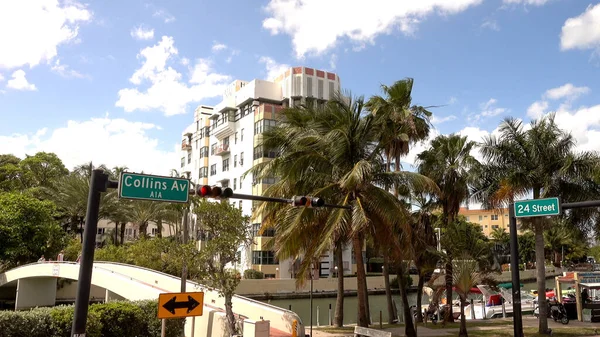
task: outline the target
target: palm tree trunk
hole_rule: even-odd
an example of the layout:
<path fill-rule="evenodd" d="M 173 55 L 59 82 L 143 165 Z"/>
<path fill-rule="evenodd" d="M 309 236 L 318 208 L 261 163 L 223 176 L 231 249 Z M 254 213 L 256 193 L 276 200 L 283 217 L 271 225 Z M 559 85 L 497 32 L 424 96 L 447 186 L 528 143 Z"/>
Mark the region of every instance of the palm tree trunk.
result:
<path fill-rule="evenodd" d="M 358 302 L 357 325 L 361 327 L 368 327 L 369 323 L 368 308 L 366 301 L 368 301 L 366 283 L 366 275 L 364 263 L 362 253 L 362 233 L 354 236 L 352 240 L 354 250 L 353 253 L 355 257 L 357 268 L 357 290 Z"/>
<path fill-rule="evenodd" d="M 407 287 L 404 268 L 400 266 L 398 270 L 397 278 L 399 283 L 399 288 L 402 302 L 402 306 L 405 324 L 405 336 L 410 337 L 415 337 L 417 336 L 413 322 L 413 319 L 411 315 L 410 306 L 408 300 L 408 296 Z M 420 308 L 417 308 L 417 311 L 420 311 Z"/>
<path fill-rule="evenodd" d="M 126 223 L 124 222 L 121 223 L 120 232 L 120 240 L 122 246 L 124 243 L 124 237 L 125 235 Z"/>
<path fill-rule="evenodd" d="M 423 321 L 423 317 L 421 307 L 422 309 L 422 296 L 424 284 L 424 276 L 420 269 L 419 271 L 418 276 L 417 294 L 416 305 L 418 310 L 417 311 L 417 317 L 416 321 L 420 323 L 424 322 Z"/>
<path fill-rule="evenodd" d="M 335 252 L 337 267 L 337 293 L 334 323 L 336 327 L 343 327 L 344 308 L 343 310 L 344 302 L 344 279 L 343 246 L 343 242 L 338 242 L 335 248 Z"/>
<path fill-rule="evenodd" d="M 119 226 L 119 221 L 115 221 L 115 229 L 114 234 L 115 232 L 114 238 L 114 242 L 115 246 L 118 246 L 119 244 L 118 238 Z"/>
<path fill-rule="evenodd" d="M 446 294 L 446 300 L 448 307 L 448 309 L 444 318 L 444 322 L 454 322 L 454 319 L 452 309 L 452 288 L 453 284 L 452 271 L 453 273 L 452 259 L 450 258 L 450 262 L 446 263 L 445 272 Z"/>
<path fill-rule="evenodd" d="M 162 219 L 158 219 L 156 224 L 157 226 L 157 236 L 158 238 L 162 238 L 162 232 L 163 228 Z"/>
<path fill-rule="evenodd" d="M 395 323 L 396 319 L 393 306 L 392 298 L 392 294 L 390 285 L 389 274 L 389 256 L 386 251 L 384 254 L 383 267 L 383 274 L 387 304 L 388 318 L 388 323 Z"/>
<path fill-rule="evenodd" d="M 540 219 L 536 219 L 534 224 L 535 242 L 536 264 L 537 288 L 539 294 L 545 294 L 545 285 L 546 281 L 545 276 L 545 264 L 543 226 Z M 540 334 L 548 334 L 547 305 L 546 296 L 538 296 L 539 313 L 538 328 Z"/>
<path fill-rule="evenodd" d="M 460 324 L 459 337 L 468 337 L 468 335 L 466 327 L 465 308 L 464 303 L 466 299 L 467 298 L 463 299 L 461 295 L 460 300 L 461 301 L 460 306 L 461 313 Z"/>

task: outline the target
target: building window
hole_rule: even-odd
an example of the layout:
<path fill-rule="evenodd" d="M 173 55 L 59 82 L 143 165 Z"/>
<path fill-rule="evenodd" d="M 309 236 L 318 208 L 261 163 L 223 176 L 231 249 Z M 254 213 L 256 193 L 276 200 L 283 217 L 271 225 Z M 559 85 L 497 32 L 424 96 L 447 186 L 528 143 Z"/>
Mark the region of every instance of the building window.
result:
<path fill-rule="evenodd" d="M 224 172 L 229 170 L 229 158 L 225 159 L 224 159 L 222 163 L 222 171 Z"/>
<path fill-rule="evenodd" d="M 334 82 L 330 81 L 329 83 L 328 81 L 329 91 L 329 98 L 330 100 L 334 98 L 335 94 L 334 89 Z"/>
<path fill-rule="evenodd" d="M 239 200 L 238 205 L 238 206 L 241 211 L 242 208 L 242 204 L 243 206 L 242 200 Z"/>
<path fill-rule="evenodd" d="M 492 216 L 491 214 L 491 220 L 498 220 L 498 215 L 497 214 L 493 214 Z"/>
<path fill-rule="evenodd" d="M 259 121 L 255 122 L 254 129 L 254 134 L 261 134 L 264 132 L 268 131 L 277 125 L 277 121 L 276 120 L 268 119 L 264 119 Z"/>
<path fill-rule="evenodd" d="M 294 98 L 293 101 L 293 107 L 300 107 L 301 105 L 301 99 L 299 98 Z"/>
<path fill-rule="evenodd" d="M 212 176 L 216 175 L 217 171 L 216 164 L 212 164 L 210 168 L 210 175 Z"/>
<path fill-rule="evenodd" d="M 200 148 L 200 153 L 199 157 L 201 158 L 206 157 L 208 157 L 208 147 L 206 146 Z"/>
<path fill-rule="evenodd" d="M 97 234 L 100 235 L 101 235 L 105 233 L 105 228 L 98 228 L 97 230 Z"/>
<path fill-rule="evenodd" d="M 185 157 L 182 157 L 181 160 L 181 167 L 183 168 L 185 165 Z"/>
<path fill-rule="evenodd" d="M 158 228 L 152 228 L 151 231 L 152 236 L 156 236 L 158 232 L 157 229 Z"/>
<path fill-rule="evenodd" d="M 240 155 L 240 159 L 239 163 L 240 161 L 240 166 L 243 166 L 244 158 L 244 152 L 241 152 Z"/>
<path fill-rule="evenodd" d="M 195 141 L 195 148 L 198 149 L 198 146 L 199 142 L 197 138 Z"/>
<path fill-rule="evenodd" d="M 222 180 L 221 187 L 224 189 L 229 187 L 229 180 L 224 180 L 223 182 Z"/>
<path fill-rule="evenodd" d="M 273 251 L 252 251 L 252 263 L 256 265 L 271 265 L 278 264 L 278 262 L 275 257 L 275 255 Z"/>
<path fill-rule="evenodd" d="M 190 164 L 191 162 L 191 157 L 192 159 L 191 152 L 188 152 L 188 154 L 187 163 Z"/>
<path fill-rule="evenodd" d="M 306 95 L 307 97 L 311 97 L 313 96 L 312 85 L 312 77 L 308 77 L 306 78 L 307 82 L 307 90 Z"/>
<path fill-rule="evenodd" d="M 482 221 L 483 220 L 483 216 L 481 215 L 479 215 L 478 219 L 479 217 L 479 221 Z"/>
<path fill-rule="evenodd" d="M 240 177 L 239 182 L 239 187 L 241 190 L 242 186 L 242 181 L 243 177 Z"/>
<path fill-rule="evenodd" d="M 196 121 L 196 130 L 199 131 L 200 129 L 200 121 Z"/>
<path fill-rule="evenodd" d="M 237 178 L 234 178 L 233 185 L 233 190 L 236 190 L 237 184 Z"/>
<path fill-rule="evenodd" d="M 302 96 L 302 89 L 301 76 L 295 76 L 294 79 L 294 86 L 293 95 L 296 96 Z"/>
<path fill-rule="evenodd" d="M 319 79 L 318 82 L 318 87 L 317 98 L 321 99 L 323 98 L 323 94 L 324 84 L 323 80 Z"/>
<path fill-rule="evenodd" d="M 242 128 L 240 132 L 240 141 L 242 141 L 243 143 L 244 137 L 244 129 Z"/>
<path fill-rule="evenodd" d="M 215 151 L 217 147 L 217 143 L 213 143 L 211 146 L 211 153 L 209 154 L 214 155 L 215 153 Z"/>
<path fill-rule="evenodd" d="M 263 178 L 262 180 L 262 184 L 274 184 L 276 181 L 276 179 L 272 177 L 268 177 L 270 178 Z"/>
<path fill-rule="evenodd" d="M 227 137 L 223 139 L 222 144 L 225 149 L 228 145 L 229 147 L 229 137 Z"/>
<path fill-rule="evenodd" d="M 235 132 L 234 143 L 235 144 L 237 144 L 238 138 L 238 132 Z"/>
<path fill-rule="evenodd" d="M 275 158 L 277 155 L 277 151 L 273 150 L 274 149 L 267 150 L 262 146 L 258 146 L 254 148 L 254 160 L 259 159 L 264 157 L 269 158 Z"/>
<path fill-rule="evenodd" d="M 203 167 L 199 169 L 199 178 L 203 178 L 208 177 L 208 167 Z"/>
<path fill-rule="evenodd" d="M 238 155 L 234 155 L 234 163 L 233 161 L 234 165 L 233 164 L 234 168 L 237 167 L 237 159 Z"/>
<path fill-rule="evenodd" d="M 466 221 L 469 222 L 470 221 L 470 217 L 468 216 L 466 216 Z"/>
<path fill-rule="evenodd" d="M 492 225 L 492 229 L 498 229 L 499 227 L 499 225 Z"/>

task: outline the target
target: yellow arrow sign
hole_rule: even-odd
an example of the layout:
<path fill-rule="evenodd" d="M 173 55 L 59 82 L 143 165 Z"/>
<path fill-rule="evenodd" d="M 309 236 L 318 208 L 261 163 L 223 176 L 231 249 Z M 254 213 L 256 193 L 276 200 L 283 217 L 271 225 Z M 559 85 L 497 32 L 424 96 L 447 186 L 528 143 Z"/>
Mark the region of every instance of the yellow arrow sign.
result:
<path fill-rule="evenodd" d="M 204 292 L 191 292 L 189 293 L 165 293 L 159 295 L 158 308 L 158 318 L 163 319 L 198 316 L 202 316 L 203 312 L 203 302 Z"/>

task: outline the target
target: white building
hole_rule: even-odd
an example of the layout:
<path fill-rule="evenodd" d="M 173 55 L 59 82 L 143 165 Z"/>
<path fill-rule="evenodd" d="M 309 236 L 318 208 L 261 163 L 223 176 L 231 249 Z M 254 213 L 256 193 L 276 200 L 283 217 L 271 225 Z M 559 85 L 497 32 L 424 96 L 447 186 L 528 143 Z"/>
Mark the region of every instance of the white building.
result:
<path fill-rule="evenodd" d="M 222 101 L 213 107 L 201 105 L 195 110 L 194 123 L 187 127 L 183 133 L 181 155 L 181 170 L 187 173 L 193 183 L 203 185 L 214 185 L 232 188 L 235 193 L 258 195 L 273 181 L 269 179 L 255 181 L 250 173 L 244 179 L 243 174 L 256 164 L 269 160 L 275 156 L 276 152 L 256 146 L 261 133 L 276 125 L 277 113 L 286 107 L 297 106 L 311 99 L 317 104 L 322 104 L 340 90 L 340 80 L 337 74 L 305 67 L 294 67 L 286 70 L 276 78 L 269 81 L 256 79 L 250 82 L 235 80 L 224 92 Z M 251 269 L 262 271 L 266 277 L 279 278 L 287 278 L 294 277 L 294 261 L 275 261 L 274 252 L 263 248 L 274 233 L 257 234 L 262 224 L 258 222 L 251 224 L 254 242 L 250 250 L 241 250 L 243 265 L 238 267 L 240 271 Z M 332 254 L 323 255 L 318 275 L 327 277 L 334 267 Z M 241 208 L 246 215 L 251 215 L 254 207 L 253 201 L 230 199 Z M 355 269 L 350 262 L 352 260 L 350 248 L 344 251 L 345 273 L 354 273 Z"/>

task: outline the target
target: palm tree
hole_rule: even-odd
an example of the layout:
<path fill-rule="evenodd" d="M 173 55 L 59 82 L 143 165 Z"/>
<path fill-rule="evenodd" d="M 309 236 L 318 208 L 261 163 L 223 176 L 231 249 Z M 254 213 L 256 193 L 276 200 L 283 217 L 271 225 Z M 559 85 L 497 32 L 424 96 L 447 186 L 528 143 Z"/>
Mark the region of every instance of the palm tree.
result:
<path fill-rule="evenodd" d="M 598 166 L 599 160 L 595 153 L 588 152 L 574 153 L 575 140 L 571 135 L 560 129 L 554 120 L 554 113 L 542 118 L 531 122 L 530 128 L 526 129 L 521 121 L 514 118 L 506 118 L 501 124 L 499 130 L 500 134 L 499 138 L 492 136 L 485 138 L 481 147 L 481 151 L 486 161 L 498 169 L 505 190 L 521 192 L 526 191 L 532 194 L 534 199 L 549 197 L 561 197 L 563 201 L 579 201 L 584 200 L 597 191 L 589 191 L 598 187 L 589 183 L 595 170 Z M 545 293 L 545 277 L 544 230 L 548 223 L 546 218 L 532 218 L 523 221 L 523 225 L 533 228 L 535 235 L 535 243 L 538 293 Z M 546 311 L 546 300 L 542 295 L 539 300 L 540 313 L 539 326 L 539 333 L 547 333 L 548 327 Z"/>
<path fill-rule="evenodd" d="M 396 171 L 401 169 L 400 158 L 408 154 L 411 145 L 423 140 L 428 137 L 431 126 L 429 120 L 431 113 L 421 106 L 411 106 L 412 96 L 413 78 L 407 78 L 396 82 L 391 86 L 381 85 L 384 96 L 372 96 L 365 105 L 376 117 L 376 122 L 378 130 L 378 140 L 384 151 L 388 171 L 392 171 L 392 164 Z M 390 323 L 395 319 L 389 277 L 389 252 L 383 252 L 383 273 L 386 294 L 388 315 Z M 393 186 L 395 195 L 398 196 L 398 186 Z M 390 247 L 381 247 L 389 251 Z"/>
<path fill-rule="evenodd" d="M 130 212 L 129 213 L 130 220 L 138 227 L 140 238 L 146 238 L 147 234 L 147 228 L 150 221 L 156 221 L 162 218 L 164 212 L 167 204 L 163 203 L 158 203 L 153 201 L 141 200 L 137 200 L 132 203 Z"/>
<path fill-rule="evenodd" d="M 490 234 L 493 240 L 499 243 L 505 244 L 509 242 L 510 240 L 509 233 L 503 228 L 494 228 Z"/>
<path fill-rule="evenodd" d="M 467 201 L 469 194 L 469 186 L 479 168 L 479 162 L 471 155 L 471 151 L 475 145 L 473 141 L 468 141 L 466 136 L 452 134 L 448 136 L 441 135 L 432 140 L 430 148 L 417 155 L 418 171 L 432 179 L 439 186 L 440 192 L 436 204 L 442 208 L 442 222 L 446 227 L 452 224 L 456 219 L 462 202 Z M 451 259 L 446 264 L 446 295 L 448 299 L 452 299 L 452 266 Z M 453 321 L 451 306 L 448 320 Z"/>
<path fill-rule="evenodd" d="M 464 337 L 468 337 L 466 326 L 466 319 L 464 310 L 468 295 L 472 287 L 474 287 L 482 282 L 483 276 L 478 266 L 477 261 L 472 258 L 469 254 L 463 253 L 456 262 L 453 263 L 453 283 L 460 298 L 460 308 L 461 312 L 459 336 Z"/>
<path fill-rule="evenodd" d="M 319 110 L 310 106 L 282 110 L 283 117 L 279 126 L 263 134 L 262 146 L 266 149 L 274 149 L 280 154 L 271 161 L 256 165 L 251 171 L 257 180 L 266 177 L 280 177 L 279 181 L 269 187 L 264 194 L 271 196 L 290 196 L 290 190 L 305 191 L 304 195 L 313 195 L 325 198 L 329 202 L 353 207 L 351 211 L 344 209 L 325 210 L 325 221 L 315 221 L 310 208 L 286 212 L 277 223 L 287 232 L 280 234 L 285 237 L 294 231 L 303 236 L 302 229 L 312 225 L 317 234 L 303 253 L 305 257 L 300 267 L 299 276 L 304 276 L 312 260 L 331 247 L 331 239 L 338 233 L 349 232 L 357 265 L 358 325 L 365 327 L 369 322 L 366 303 L 367 288 L 362 249 L 366 235 L 374 235 L 382 240 L 393 237 L 393 227 L 402 226 L 409 232 L 408 215 L 401 203 L 386 188 L 402 184 L 435 190 L 434 184 L 427 178 L 415 173 L 405 172 L 387 172 L 381 151 L 382 147 L 377 143 L 378 135 L 375 125 L 375 117 L 364 113 L 362 97 L 355 100 L 338 97 Z M 268 208 L 277 206 L 263 205 L 262 212 L 269 213 Z"/>

